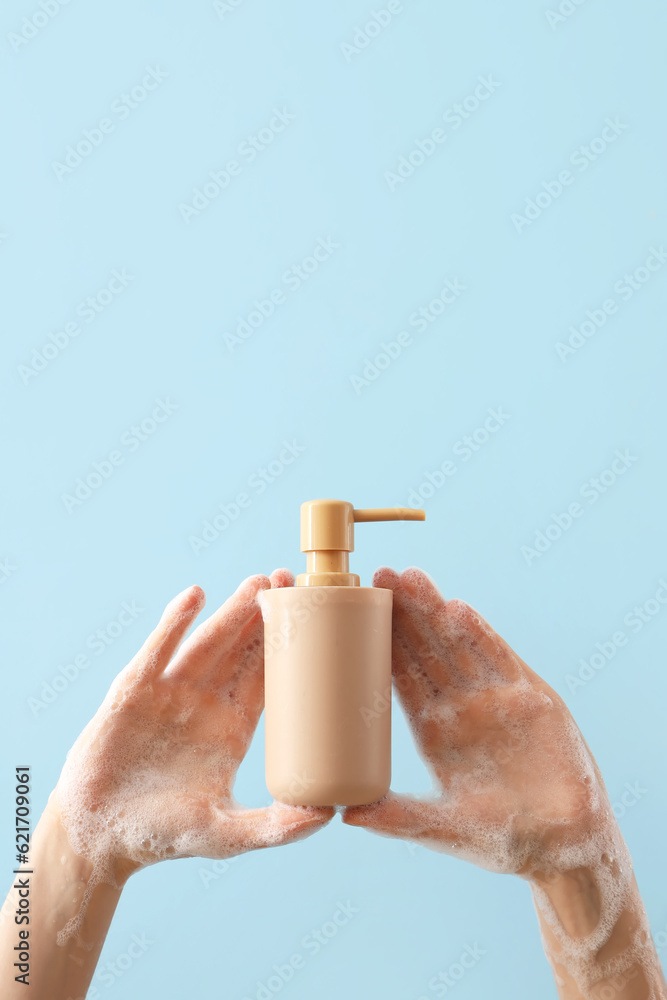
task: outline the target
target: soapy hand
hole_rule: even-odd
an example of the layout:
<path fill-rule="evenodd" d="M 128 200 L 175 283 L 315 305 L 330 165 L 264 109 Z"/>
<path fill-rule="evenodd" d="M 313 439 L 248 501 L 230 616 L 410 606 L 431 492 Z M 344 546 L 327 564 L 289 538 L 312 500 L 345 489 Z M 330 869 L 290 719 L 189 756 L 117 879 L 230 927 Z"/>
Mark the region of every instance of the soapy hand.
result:
<path fill-rule="evenodd" d="M 348 808 L 343 816 L 346 823 L 364 826 L 387 835 L 407 838 L 470 860 L 492 871 L 531 876 L 539 871 L 559 870 L 562 865 L 581 863 L 578 848 L 597 844 L 601 855 L 608 847 L 616 826 L 600 773 L 584 740 L 562 699 L 496 634 L 477 612 L 460 600 L 445 600 L 430 579 L 419 570 L 409 569 L 400 575 L 384 567 L 375 574 L 374 584 L 394 591 L 393 634 L 393 679 L 420 750 L 434 776 L 439 794 L 436 798 L 420 799 L 391 793 L 373 806 Z"/>
<path fill-rule="evenodd" d="M 89 892 L 99 882 L 121 885 L 132 871 L 164 859 L 191 856 L 223 858 L 257 848 L 281 844 L 303 837 L 330 820 L 333 810 L 285 806 L 277 803 L 258 809 L 242 809 L 231 796 L 235 775 L 246 752 L 263 708 L 263 629 L 257 597 L 260 590 L 293 584 L 291 574 L 281 570 L 271 576 L 248 577 L 230 599 L 177 647 L 204 604 L 203 590 L 193 586 L 169 602 L 158 624 L 137 655 L 117 677 L 98 712 L 79 737 L 69 754 L 52 799 L 73 850 L 93 864 Z"/>
<path fill-rule="evenodd" d="M 632 867 L 632 861 L 613 814 L 601 775 L 588 747 L 562 699 L 464 601 L 444 599 L 430 579 L 414 568 L 400 575 L 383 568 L 375 574 L 374 585 L 393 589 L 393 671 L 395 684 L 419 748 L 435 778 L 437 796 L 423 799 L 390 793 L 376 804 L 346 808 L 343 821 L 391 836 L 404 838 L 464 858 L 492 871 L 516 874 L 529 880 L 542 930 L 542 938 L 562 1000 L 613 996 L 619 1000 L 665 1000 L 667 990 Z"/>

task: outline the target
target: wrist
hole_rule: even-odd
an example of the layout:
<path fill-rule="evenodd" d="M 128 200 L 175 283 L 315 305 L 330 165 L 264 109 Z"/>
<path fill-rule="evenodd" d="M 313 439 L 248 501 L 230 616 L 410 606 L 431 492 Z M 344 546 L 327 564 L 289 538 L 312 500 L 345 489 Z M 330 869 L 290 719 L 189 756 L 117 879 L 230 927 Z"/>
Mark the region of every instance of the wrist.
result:
<path fill-rule="evenodd" d="M 585 866 L 551 874 L 535 873 L 530 882 L 541 926 L 544 948 L 560 983 L 562 997 L 613 996 L 618 1000 L 628 1000 L 648 996 L 650 988 L 656 990 L 652 995 L 663 996 L 658 990 L 664 983 L 652 940 L 645 911 L 631 867 L 602 856 L 606 860 L 597 865 Z"/>
<path fill-rule="evenodd" d="M 38 838 L 40 844 L 46 840 L 52 862 L 64 866 L 72 879 L 87 884 L 93 871 L 94 863 L 84 856 L 76 853 L 71 844 L 58 802 L 58 791 L 57 786 L 51 796 L 35 830 L 33 839 Z M 109 855 L 102 860 L 103 869 L 109 876 L 109 888 L 113 887 L 120 893 L 130 876 L 139 866 L 135 863 L 118 855 Z M 95 865 L 99 870 L 101 860 L 97 857 Z"/>
<path fill-rule="evenodd" d="M 534 895 L 537 901 L 546 897 L 563 930 L 569 937 L 582 938 L 592 934 L 599 925 L 601 913 L 601 899 L 598 881 L 589 867 L 582 867 L 566 871 L 548 874 L 540 872 L 534 873 L 529 880 Z"/>
<path fill-rule="evenodd" d="M 116 884 L 106 884 L 95 887 L 93 875 L 94 867 L 91 861 L 75 852 L 70 843 L 54 796 L 52 795 L 34 831 L 30 861 L 35 873 L 33 877 L 48 884 L 48 905 L 41 910 L 41 917 L 46 930 L 54 934 L 60 944 L 73 934 L 78 937 L 87 925 L 97 923 L 98 910 L 106 911 L 110 907 L 115 910 L 125 879 L 121 879 L 115 859 L 111 859 L 108 869 Z"/>
<path fill-rule="evenodd" d="M 19 893 L 30 900 L 28 935 L 30 960 L 26 961 L 28 982 L 36 996 L 60 1000 L 83 997 L 88 987 L 111 920 L 121 894 L 122 884 L 120 873 L 116 886 L 99 879 L 99 872 L 91 861 L 75 853 L 69 841 L 53 794 L 31 836 L 27 864 L 18 866 L 26 871 L 17 875 L 8 897 L 7 907 L 10 913 L 20 905 Z M 0 936 L 0 965 L 11 968 L 15 959 L 15 935 L 5 930 Z M 22 983 L 10 983 L 9 997 L 23 996 Z M 25 896 L 25 889 L 32 890 L 29 896 Z M 22 879 L 27 879 L 28 885 L 23 886 Z M 24 933 L 23 942 L 28 943 Z"/>
<path fill-rule="evenodd" d="M 36 873 L 43 871 L 50 880 L 56 880 L 61 889 L 67 886 L 86 885 L 92 872 L 92 864 L 85 858 L 75 853 L 69 841 L 57 806 L 52 794 L 38 822 L 31 839 L 30 862 Z"/>

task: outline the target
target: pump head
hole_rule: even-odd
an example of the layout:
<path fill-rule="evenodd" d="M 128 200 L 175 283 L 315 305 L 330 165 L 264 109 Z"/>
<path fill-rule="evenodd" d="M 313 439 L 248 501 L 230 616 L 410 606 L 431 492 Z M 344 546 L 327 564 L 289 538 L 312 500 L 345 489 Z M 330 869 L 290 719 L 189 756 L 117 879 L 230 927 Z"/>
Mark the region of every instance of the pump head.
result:
<path fill-rule="evenodd" d="M 307 554 L 307 570 L 296 578 L 296 586 L 360 586 L 360 576 L 349 572 L 349 552 L 354 550 L 354 522 L 405 520 L 425 521 L 425 514 L 423 510 L 408 508 L 355 509 L 351 503 L 332 499 L 319 499 L 301 504 L 301 550 Z"/>

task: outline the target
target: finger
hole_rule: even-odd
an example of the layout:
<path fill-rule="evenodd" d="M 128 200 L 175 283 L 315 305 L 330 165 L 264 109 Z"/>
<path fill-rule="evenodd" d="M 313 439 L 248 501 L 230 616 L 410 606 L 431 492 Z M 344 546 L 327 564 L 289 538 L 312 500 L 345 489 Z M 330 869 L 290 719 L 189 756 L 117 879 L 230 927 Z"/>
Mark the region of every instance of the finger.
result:
<path fill-rule="evenodd" d="M 235 670 L 235 664 L 241 666 L 249 656 L 256 655 L 261 639 L 261 622 L 257 596 L 259 592 L 270 587 L 270 580 L 265 575 L 255 575 L 245 579 L 223 605 L 199 626 L 182 646 L 166 674 L 171 677 L 186 676 L 190 679 L 211 683 L 216 688 L 228 681 Z"/>
<path fill-rule="evenodd" d="M 392 622 L 392 672 L 399 699 L 411 722 L 420 747 L 423 743 L 421 729 L 416 722 L 419 718 L 425 705 L 441 697 L 442 691 L 449 679 L 444 663 L 433 643 L 428 641 L 428 632 L 420 618 L 415 620 L 418 613 L 410 599 L 406 600 L 403 591 L 406 582 L 419 573 L 433 590 L 433 595 L 429 594 L 429 602 L 434 609 L 444 604 L 444 600 L 428 577 L 419 570 L 412 570 L 400 575 L 390 567 L 380 567 L 373 576 L 373 586 L 392 590 L 394 594 Z"/>
<path fill-rule="evenodd" d="M 515 860 L 508 852 L 505 842 L 507 831 L 502 820 L 485 831 L 484 806 L 467 815 L 461 813 L 460 804 L 438 800 L 419 799 L 390 792 L 385 798 L 369 806 L 347 807 L 342 816 L 343 823 L 361 827 L 385 836 L 413 841 L 431 849 L 468 860 L 492 871 L 518 871 Z"/>
<path fill-rule="evenodd" d="M 422 570 L 416 567 L 409 567 L 400 574 L 399 581 L 400 597 L 409 598 L 411 602 L 420 607 L 423 614 L 436 613 L 441 610 L 445 603 L 445 598 L 432 578 Z"/>
<path fill-rule="evenodd" d="M 221 731 L 229 747 L 233 761 L 230 774 L 234 776 L 249 747 L 264 707 L 264 637 L 261 618 L 255 615 L 247 624 L 233 647 L 227 651 L 227 656 L 234 659 L 232 666 L 219 668 L 216 683 L 217 696 L 224 710 L 219 713 Z M 290 570 L 280 569 L 274 571 L 267 580 L 272 589 L 293 586 L 294 577 Z M 257 599 L 267 588 L 261 585 L 257 592 Z"/>
<path fill-rule="evenodd" d="M 472 653 L 494 660 L 503 659 L 497 654 L 508 651 L 514 655 L 507 645 L 477 610 L 460 599 L 446 600 L 432 578 L 423 571 L 414 566 L 404 571 L 400 578 L 399 604 L 406 609 L 418 610 L 424 623 L 429 623 L 439 637 L 464 668 L 470 662 Z M 467 677 L 468 671 L 463 669 L 463 674 Z"/>
<path fill-rule="evenodd" d="M 424 572 L 413 568 L 399 575 L 393 570 L 383 567 L 374 575 L 374 585 L 390 587 L 394 592 L 392 639 L 392 673 L 398 699 L 404 710 L 418 749 L 438 783 L 442 786 L 444 752 L 455 726 L 457 710 L 453 690 L 455 682 L 461 683 L 463 678 L 446 637 L 446 621 L 447 603 L 432 580 Z M 394 815 L 398 806 L 392 799 L 387 805 L 388 814 Z"/>
<path fill-rule="evenodd" d="M 475 609 L 459 599 L 446 600 L 430 577 L 419 569 L 411 568 L 401 574 L 395 593 L 395 617 L 398 633 L 397 646 L 407 646 L 409 652 L 413 652 L 429 677 L 437 686 L 451 685 L 464 688 L 478 687 L 497 681 L 513 681 L 521 675 L 521 669 L 515 654 Z"/>
<path fill-rule="evenodd" d="M 384 567 L 375 572 L 374 585 L 390 588 L 394 591 L 392 642 L 393 673 L 406 708 L 417 710 L 425 699 L 437 696 L 453 679 L 457 671 L 446 634 L 444 619 L 447 603 L 431 579 L 419 569 L 411 568 L 399 575 L 393 570 Z"/>
<path fill-rule="evenodd" d="M 219 817 L 220 836 L 233 843 L 237 853 L 261 848 L 281 845 L 305 838 L 327 824 L 335 814 L 334 808 L 290 806 L 274 801 L 271 806 L 255 809 L 241 809 L 225 810 Z"/>
<path fill-rule="evenodd" d="M 415 587 L 409 588 L 408 583 L 412 580 L 419 586 L 421 576 L 434 591 L 433 596 L 429 595 L 429 603 L 434 610 L 444 606 L 444 600 L 428 577 L 419 570 L 408 570 L 400 575 L 394 570 L 388 567 L 380 567 L 373 576 L 373 586 L 392 590 L 394 594 L 393 607 L 393 648 L 394 674 L 402 675 L 412 663 L 414 664 L 418 653 L 421 658 L 432 660 L 433 656 L 429 646 L 427 633 L 423 621 L 423 611 L 416 605 L 410 593 Z M 438 675 L 438 681 L 443 684 L 447 678 Z"/>
<path fill-rule="evenodd" d="M 238 646 L 243 650 L 243 655 L 239 655 L 237 669 L 228 678 L 224 693 L 226 699 L 245 709 L 244 714 L 252 724 L 251 737 L 264 707 L 264 677 L 263 632 L 259 618 L 254 616 L 239 638 Z M 271 589 L 294 586 L 294 576 L 289 569 L 278 569 L 273 571 L 268 579 Z M 260 586 L 256 595 L 257 600 L 266 588 Z"/>
<path fill-rule="evenodd" d="M 261 618 L 252 618 L 238 637 L 238 641 L 227 651 L 227 659 L 219 665 L 218 674 L 211 681 L 221 710 L 219 717 L 222 737 L 228 744 L 233 760 L 231 774 L 235 774 L 249 747 L 264 707 L 264 675 L 263 634 Z M 235 739 L 230 739 L 233 730 Z"/>
<path fill-rule="evenodd" d="M 290 587 L 294 586 L 294 574 L 289 569 L 281 568 L 273 571 L 270 576 L 271 587 L 274 589 L 284 587 Z"/>
<path fill-rule="evenodd" d="M 399 574 L 394 570 L 388 567 L 380 567 L 374 572 L 372 583 L 373 587 L 379 588 L 390 589 L 394 590 L 399 581 Z"/>
<path fill-rule="evenodd" d="M 452 824 L 448 822 L 438 802 L 389 792 L 387 796 L 375 803 L 370 805 L 348 807 L 343 811 L 342 819 L 345 824 L 364 828 L 387 836 L 418 841 L 427 840 L 438 840 L 444 843 L 456 841 L 456 832 Z"/>
<path fill-rule="evenodd" d="M 148 679 L 157 675 L 166 667 L 190 626 L 205 604 L 205 595 L 202 589 L 195 585 L 181 592 L 168 603 L 157 626 L 149 636 L 127 668 L 128 674 L 135 676 L 140 674 L 143 679 Z"/>
<path fill-rule="evenodd" d="M 424 658 L 426 666 L 431 665 L 434 670 L 433 679 L 442 684 L 448 680 L 449 672 L 445 669 L 449 651 L 444 620 L 447 603 L 431 579 L 418 568 L 410 568 L 399 574 L 385 575 L 386 582 L 391 583 L 394 594 L 393 610 L 394 634 L 399 652 L 406 653 L 414 658 L 415 654 Z M 435 653 L 441 654 L 436 658 Z"/>
<path fill-rule="evenodd" d="M 237 736 L 232 747 L 235 759 L 234 774 L 238 768 L 252 739 L 264 707 L 264 639 L 261 619 L 253 618 L 241 635 L 232 653 L 236 658 L 236 668 L 230 676 L 227 672 L 225 682 L 219 691 L 219 696 L 238 724 L 235 728 Z M 287 569 L 273 570 L 268 580 L 272 589 L 294 586 L 294 575 Z M 257 591 L 257 599 L 261 596 L 263 589 Z"/>

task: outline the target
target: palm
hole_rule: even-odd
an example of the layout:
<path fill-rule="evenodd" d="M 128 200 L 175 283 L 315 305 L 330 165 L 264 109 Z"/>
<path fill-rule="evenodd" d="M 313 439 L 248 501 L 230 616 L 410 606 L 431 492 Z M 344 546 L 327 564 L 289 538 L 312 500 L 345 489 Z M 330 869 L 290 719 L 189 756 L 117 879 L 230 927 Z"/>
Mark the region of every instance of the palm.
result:
<path fill-rule="evenodd" d="M 177 651 L 178 644 L 203 604 L 203 594 L 197 587 L 183 593 L 169 605 L 157 629 L 126 669 L 118 676 L 100 709 L 71 750 L 58 785 L 57 799 L 76 852 L 88 857 L 113 857 L 116 867 L 127 871 L 165 858 L 195 855 L 220 858 L 301 836 L 330 817 L 325 811 L 273 806 L 265 809 L 243 810 L 233 801 L 232 790 L 236 772 L 247 750 L 263 707 L 262 622 L 255 595 L 270 582 L 264 578 L 249 578 L 223 607 L 200 626 Z M 290 584 L 289 574 L 278 574 L 271 580 L 274 586 Z"/>
<path fill-rule="evenodd" d="M 426 802 L 393 795 L 379 805 L 348 810 L 346 821 L 418 840 L 468 858 L 496 871 L 522 872 L 539 863 L 539 854 L 546 842 L 569 837 L 590 820 L 591 812 L 606 807 L 604 789 L 587 747 L 561 698 L 506 645 L 472 608 L 460 601 L 445 601 L 425 575 L 413 570 L 399 576 L 385 569 L 376 576 L 376 585 L 394 588 L 393 670 L 397 689 L 420 751 L 434 775 L 438 796 Z"/>

